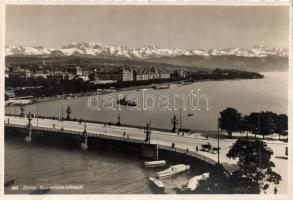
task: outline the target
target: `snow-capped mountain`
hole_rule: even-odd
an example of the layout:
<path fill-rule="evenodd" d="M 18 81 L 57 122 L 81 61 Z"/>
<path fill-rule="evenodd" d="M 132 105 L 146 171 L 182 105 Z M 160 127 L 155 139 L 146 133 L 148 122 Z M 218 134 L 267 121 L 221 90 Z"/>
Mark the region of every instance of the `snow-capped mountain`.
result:
<path fill-rule="evenodd" d="M 283 57 L 288 56 L 288 50 L 284 48 L 270 48 L 263 46 L 257 46 L 253 48 L 249 49 L 233 48 L 222 50 L 204 50 L 198 49 L 192 50 L 172 49 L 162 48 L 155 46 L 150 45 L 137 48 L 131 48 L 120 46 L 116 47 L 104 45 L 100 43 L 96 43 L 90 42 L 88 43 L 81 42 L 77 43 L 70 43 L 64 46 L 60 49 L 56 49 L 40 47 L 33 47 L 11 46 L 6 47 L 6 56 L 18 55 L 31 56 L 38 56 L 42 55 L 51 56 L 70 56 L 74 55 L 97 56 L 104 56 L 119 57 L 141 59 L 155 58 L 166 57 L 189 56 L 215 56 L 230 55 L 246 57 L 256 57 L 261 58 L 272 55 L 277 56 Z"/>

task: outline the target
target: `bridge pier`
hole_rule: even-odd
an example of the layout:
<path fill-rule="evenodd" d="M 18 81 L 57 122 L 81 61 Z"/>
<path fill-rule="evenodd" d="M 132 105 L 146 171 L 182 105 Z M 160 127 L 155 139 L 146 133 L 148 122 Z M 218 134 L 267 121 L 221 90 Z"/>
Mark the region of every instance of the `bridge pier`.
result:
<path fill-rule="evenodd" d="M 83 150 L 87 150 L 88 148 L 88 134 L 86 130 L 86 124 L 84 124 L 84 132 L 83 130 L 84 143 L 82 143 L 80 144 L 80 148 Z"/>

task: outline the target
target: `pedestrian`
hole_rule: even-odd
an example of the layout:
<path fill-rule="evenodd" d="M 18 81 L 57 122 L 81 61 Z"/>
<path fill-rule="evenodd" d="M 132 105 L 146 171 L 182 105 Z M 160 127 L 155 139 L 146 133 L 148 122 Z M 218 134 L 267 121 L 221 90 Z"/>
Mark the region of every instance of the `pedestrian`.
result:
<path fill-rule="evenodd" d="M 196 152 L 198 152 L 198 146 L 196 146 Z"/>
<path fill-rule="evenodd" d="M 126 133 L 124 131 L 123 134 L 124 138 L 126 135 Z"/>
<path fill-rule="evenodd" d="M 174 149 L 175 145 L 175 143 L 172 143 L 172 147 L 171 145 L 172 149 Z"/>
<path fill-rule="evenodd" d="M 278 192 L 277 187 L 275 187 L 274 190 L 274 194 L 277 194 Z"/>

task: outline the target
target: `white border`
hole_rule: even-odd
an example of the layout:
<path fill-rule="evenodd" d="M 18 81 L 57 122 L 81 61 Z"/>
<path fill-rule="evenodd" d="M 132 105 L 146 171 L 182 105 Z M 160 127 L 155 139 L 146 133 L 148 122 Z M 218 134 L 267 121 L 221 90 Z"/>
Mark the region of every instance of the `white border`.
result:
<path fill-rule="evenodd" d="M 66 0 L 62 1 L 54 0 L 4 0 L 0 1 L 0 25 L 1 29 L 0 36 L 0 80 L 1 98 L 1 105 L 0 112 L 1 110 L 0 123 L 1 128 L 0 145 L 0 170 L 1 168 L 0 177 L 0 198 L 3 199 L 50 199 L 62 199 L 66 200 L 85 199 L 93 199 L 97 200 L 101 199 L 122 200 L 138 199 L 142 200 L 157 199 L 170 199 L 175 200 L 180 199 L 189 200 L 199 199 L 212 200 L 217 199 L 221 200 L 248 199 L 246 200 L 255 199 L 261 200 L 270 199 L 293 199 L 293 171 L 292 148 L 293 137 L 289 135 L 288 147 L 289 145 L 288 168 L 288 184 L 287 188 L 288 194 L 268 195 L 270 194 L 248 195 L 216 195 L 212 194 L 198 195 L 42 195 L 38 196 L 26 195 L 4 195 L 4 168 L 4 92 L 5 52 L 5 9 L 6 5 L 87 5 L 196 5 L 233 6 L 289 6 L 290 12 L 289 45 L 289 77 L 288 82 L 289 86 L 288 98 L 289 134 L 290 135 L 293 128 L 293 115 L 292 88 L 293 84 L 292 53 L 292 5 L 290 0 L 265 0 L 261 1 L 255 0 L 209 0 L 205 1 L 191 0 L 185 0 L 181 1 L 177 0 L 168 0 L 164 1 L 160 0 L 142 0 L 138 1 L 128 0 L 105 0 L 101 1 L 95 0 Z"/>

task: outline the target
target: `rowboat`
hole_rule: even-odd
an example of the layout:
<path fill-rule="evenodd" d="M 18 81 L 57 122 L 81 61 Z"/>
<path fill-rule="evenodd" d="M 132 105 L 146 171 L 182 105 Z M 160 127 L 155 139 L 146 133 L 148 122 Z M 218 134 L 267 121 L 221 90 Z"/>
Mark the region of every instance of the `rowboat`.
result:
<path fill-rule="evenodd" d="M 149 177 L 149 180 L 152 185 L 152 186 L 156 187 L 154 188 L 162 192 L 165 190 L 165 186 L 164 186 L 163 182 L 155 178 L 151 177 Z"/>
<path fill-rule="evenodd" d="M 205 180 L 209 178 L 210 173 L 208 172 L 201 175 L 197 176 L 195 176 L 189 180 L 187 184 L 182 187 L 184 189 L 189 191 L 193 191 L 197 188 L 198 184 L 199 181 L 201 180 Z"/>
<path fill-rule="evenodd" d="M 182 172 L 186 171 L 190 169 L 190 165 L 180 164 L 176 165 L 171 166 L 167 169 L 156 173 L 156 177 L 158 178 L 162 178 L 166 177 L 173 176 Z"/>
<path fill-rule="evenodd" d="M 166 165 L 166 161 L 164 160 L 158 160 L 154 161 L 146 161 L 144 162 L 144 166 L 148 168 L 155 167 L 161 167 Z"/>
<path fill-rule="evenodd" d="M 7 187 L 14 184 L 15 183 L 15 179 L 11 179 L 13 180 L 9 180 L 4 183 L 4 187 Z"/>

